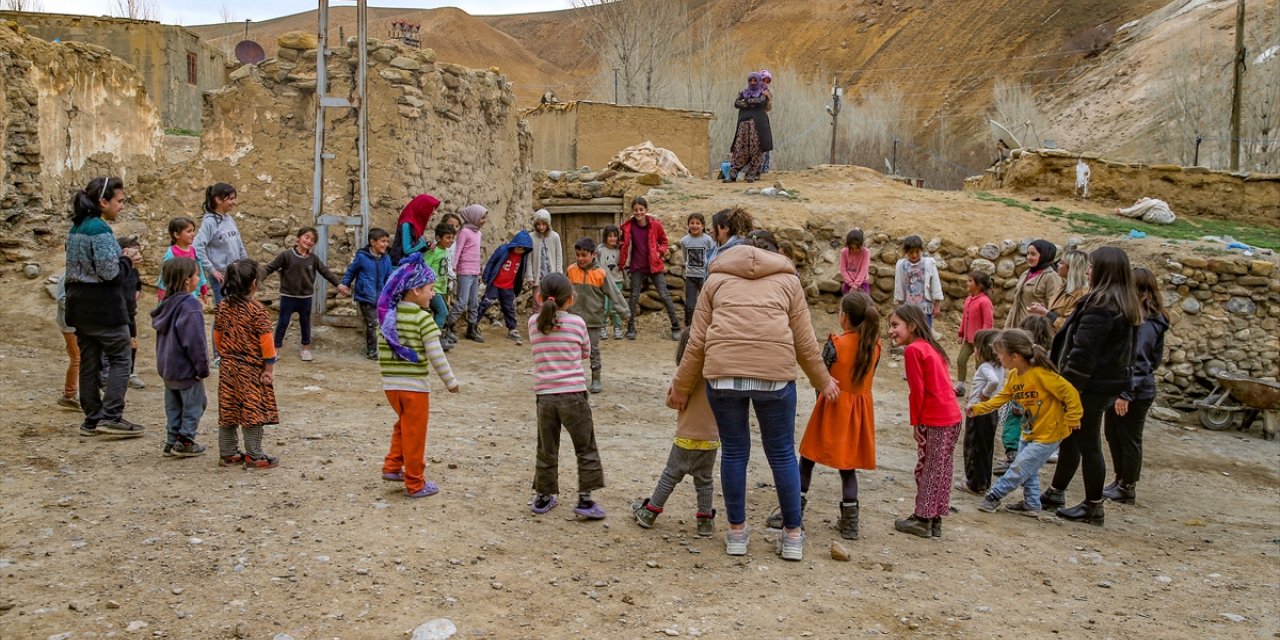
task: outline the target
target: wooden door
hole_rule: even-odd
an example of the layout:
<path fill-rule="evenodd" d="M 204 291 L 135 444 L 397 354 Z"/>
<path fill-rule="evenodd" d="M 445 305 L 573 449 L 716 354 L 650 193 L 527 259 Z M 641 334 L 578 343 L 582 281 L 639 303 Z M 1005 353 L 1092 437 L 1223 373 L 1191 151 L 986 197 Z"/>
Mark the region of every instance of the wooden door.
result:
<path fill-rule="evenodd" d="M 617 224 L 621 215 L 620 211 L 600 212 L 583 212 L 579 211 L 562 213 L 557 213 L 554 208 L 548 208 L 552 215 L 552 226 L 560 235 L 566 263 L 566 267 L 574 261 L 574 246 L 579 238 L 588 237 L 595 241 L 598 247 L 603 241 L 603 229 L 610 224 Z"/>

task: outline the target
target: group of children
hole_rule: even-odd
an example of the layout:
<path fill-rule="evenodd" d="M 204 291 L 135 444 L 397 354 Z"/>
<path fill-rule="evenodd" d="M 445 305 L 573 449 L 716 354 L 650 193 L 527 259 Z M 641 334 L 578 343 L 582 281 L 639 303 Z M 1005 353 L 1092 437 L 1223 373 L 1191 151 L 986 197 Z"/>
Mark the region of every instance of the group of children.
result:
<path fill-rule="evenodd" d="M 273 389 L 274 365 L 293 312 L 302 326 L 303 360 L 308 360 L 312 287 L 317 272 L 356 300 L 365 323 L 365 355 L 378 361 L 384 393 L 397 416 L 381 478 L 402 484 L 411 499 L 434 495 L 439 487 L 425 478 L 425 447 L 433 370 L 452 394 L 461 390 L 445 354 L 457 341 L 453 323 L 466 314 L 465 336 L 481 342 L 476 323 L 490 304 L 499 301 L 511 339 L 521 344 L 514 304 L 526 284 L 533 289 L 533 314 L 526 324 L 532 349 L 538 435 L 531 510 L 540 515 L 557 506 L 559 433 L 566 429 L 575 447 L 579 487 L 574 512 L 585 519 L 603 519 L 606 510 L 591 495 L 605 485 L 588 396 L 602 390 L 599 340 L 622 337 L 623 322 L 633 338 L 636 291 L 627 305 L 619 285 L 627 259 L 648 261 L 643 245 L 658 245 L 656 218 L 632 225 L 632 236 L 612 224 L 604 230 L 602 246 L 587 237 L 574 242 L 574 261 L 566 268 L 546 210 L 535 213 L 532 234 L 521 229 L 479 269 L 481 233 L 488 211 L 476 204 L 444 217 L 426 239 L 427 224 L 440 201 L 424 194 L 404 208 L 395 236 L 375 228 L 340 280 L 314 256 L 315 229 L 299 229 L 296 244 L 262 268 L 248 257 L 217 265 L 212 285 L 205 277 L 207 254 L 196 250 L 193 220 L 175 217 L 168 226 L 171 241 L 157 286 L 159 303 L 151 312 L 158 372 L 164 381 L 167 424 L 165 456 L 195 456 L 206 450 L 194 437 L 207 401 L 203 382 L 211 372 L 202 314 L 212 292 L 216 306 L 212 341 L 219 373 L 219 465 L 267 470 L 279 462 L 262 450 L 263 427 L 280 422 Z M 972 272 L 961 327 L 960 377 L 971 352 L 980 360 L 966 402 L 964 490 L 982 494 L 981 511 L 994 511 L 1008 494 L 1022 486 L 1024 499 L 1006 509 L 1032 515 L 1040 513 L 1038 471 L 1080 420 L 1082 406 L 1074 388 L 1057 374 L 1046 353 L 1049 327 L 993 331 L 987 274 Z M 861 230 L 850 231 L 840 258 L 845 291 L 839 314 L 841 334 L 830 336 L 823 358 L 840 387 L 838 399 L 818 398 L 799 448 L 803 509 L 815 465 L 839 469 L 842 484 L 837 529 L 846 540 L 859 538 L 858 469 L 875 469 L 875 417 L 871 387 L 880 357 L 880 313 L 868 294 L 868 253 Z M 922 254 L 920 237 L 910 236 L 895 270 L 895 308 L 889 318 L 889 338 L 903 350 L 913 433 L 918 446 L 917 493 L 912 515 L 894 523 L 897 531 L 937 538 L 949 509 L 953 459 L 963 420 L 947 357 L 932 332 L 933 303 L 942 299 L 935 264 Z M 704 393 L 696 393 L 680 414 L 668 461 L 651 496 L 630 506 L 638 526 L 653 527 L 674 487 L 690 475 L 697 493 L 697 534 L 714 535 L 713 472 L 720 437 Z M 687 308 L 694 307 L 716 245 L 706 233 L 703 216 L 692 213 L 684 239 Z M 994 412 L 1008 410 L 1015 439 L 1007 470 L 991 485 Z M 281 272 L 281 313 L 274 330 L 266 309 L 255 299 L 262 277 Z M 227 217 L 235 192 L 217 197 L 210 186 L 205 212 Z M 678 363 L 688 334 L 676 328 Z M 239 239 L 233 222 L 219 237 Z M 632 286 L 654 273 L 642 267 Z M 647 214 L 647 204 L 639 199 L 637 221 Z M 581 360 L 590 361 L 590 383 Z"/>

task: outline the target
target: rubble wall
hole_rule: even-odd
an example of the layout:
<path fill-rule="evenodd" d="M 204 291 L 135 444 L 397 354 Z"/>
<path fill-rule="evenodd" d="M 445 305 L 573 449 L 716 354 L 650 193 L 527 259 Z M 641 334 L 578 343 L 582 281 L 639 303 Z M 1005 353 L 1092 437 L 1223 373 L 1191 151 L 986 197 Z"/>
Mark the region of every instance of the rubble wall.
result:
<path fill-rule="evenodd" d="M 1015 151 L 1011 158 L 988 169 L 984 174 L 966 179 L 964 190 L 986 190 L 1003 189 L 1063 197 L 1074 197 L 1077 160 L 1082 157 L 1091 169 L 1089 199 L 1117 207 L 1126 207 L 1145 196 L 1167 201 L 1176 215 L 1234 221 L 1245 224 L 1280 227 L 1280 174 L 1243 174 L 1174 165 L 1127 164 L 1108 160 L 1089 154 L 1080 155 L 1060 150 Z"/>
<path fill-rule="evenodd" d="M 24 34 L 14 23 L 0 22 L 0 86 L 3 90 L 0 124 L 4 166 L 0 181 L 0 209 L 3 213 L 2 239 L 6 257 L 11 263 L 29 259 L 38 238 L 66 230 L 58 221 L 69 215 L 70 194 L 94 177 L 107 174 L 125 178 L 127 187 L 134 176 L 151 169 L 162 142 L 159 113 L 148 97 L 142 76 L 131 66 L 100 47 L 74 42 L 55 44 Z"/>
<path fill-rule="evenodd" d="M 484 233 L 486 250 L 508 239 L 531 213 L 529 136 L 518 116 L 509 82 L 499 73 L 437 62 L 433 51 L 370 40 L 367 96 L 369 181 L 372 225 L 392 232 L 401 209 L 415 194 L 432 193 L 443 201 L 437 215 L 477 202 L 491 211 Z M 236 69 L 228 86 L 208 96 L 199 157 L 173 167 L 144 186 L 142 199 L 149 205 L 138 210 L 157 256 L 165 245 L 164 222 L 174 214 L 197 215 L 206 185 L 225 181 L 238 188 L 237 222 L 252 258 L 266 261 L 291 244 L 299 227 L 313 225 L 312 194 L 317 93 L 315 36 L 295 32 L 281 37 L 278 57 Z M 356 119 L 351 111 L 332 108 L 324 148 L 337 156 L 325 162 L 324 213 L 358 217 Z M 351 96 L 358 54 L 354 40 L 338 45 L 329 60 L 330 96 Z M 332 228 L 328 264 L 332 270 L 344 269 L 361 242 L 354 228 Z"/>

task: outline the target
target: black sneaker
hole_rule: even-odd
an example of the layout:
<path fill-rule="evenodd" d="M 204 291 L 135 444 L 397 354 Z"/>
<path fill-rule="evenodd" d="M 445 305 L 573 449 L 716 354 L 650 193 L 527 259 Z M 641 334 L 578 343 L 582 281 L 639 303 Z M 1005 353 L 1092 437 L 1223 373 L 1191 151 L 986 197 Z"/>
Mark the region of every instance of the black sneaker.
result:
<path fill-rule="evenodd" d="M 628 329 L 625 334 L 626 340 L 635 340 L 637 335 L 636 330 L 634 329 Z"/>
<path fill-rule="evenodd" d="M 82 437 L 94 437 L 100 435 L 101 431 L 98 431 L 95 424 L 84 423 L 80 426 L 79 433 Z"/>
<path fill-rule="evenodd" d="M 162 454 L 166 457 L 172 457 L 175 455 L 173 451 L 175 444 L 167 442 L 164 447 Z"/>
<path fill-rule="evenodd" d="M 103 434 L 124 437 L 137 437 L 143 435 L 145 431 L 145 427 L 128 421 L 122 417 L 114 420 L 104 420 L 97 424 L 97 431 Z"/>
<path fill-rule="evenodd" d="M 192 457 L 201 455 L 205 453 L 206 447 L 193 441 L 182 441 L 172 446 L 172 455 L 178 457 Z"/>

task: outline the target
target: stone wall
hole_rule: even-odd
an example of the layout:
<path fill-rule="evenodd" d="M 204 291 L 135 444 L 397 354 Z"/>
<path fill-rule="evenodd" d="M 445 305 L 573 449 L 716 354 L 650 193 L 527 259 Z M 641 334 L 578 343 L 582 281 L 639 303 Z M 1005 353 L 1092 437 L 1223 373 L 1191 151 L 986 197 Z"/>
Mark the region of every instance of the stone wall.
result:
<path fill-rule="evenodd" d="M 505 241 L 531 214 L 529 137 L 516 112 L 509 82 L 495 71 L 474 70 L 436 61 L 431 49 L 409 49 L 397 43 L 370 40 L 367 94 L 369 185 L 372 225 L 392 231 L 402 207 L 417 193 L 432 193 L 443 201 L 437 215 L 479 202 L 491 211 L 484 233 L 487 249 Z M 252 258 L 265 261 L 292 244 L 297 228 L 313 225 L 312 198 L 316 105 L 316 36 L 294 32 L 281 38 L 278 56 L 257 65 L 244 65 L 231 74 L 231 83 L 208 98 L 199 157 L 170 168 L 141 186 L 139 216 L 157 259 L 166 244 L 164 221 L 177 214 L 193 216 L 200 211 L 205 186 L 222 180 L 238 189 L 237 221 Z M 325 162 L 324 213 L 358 216 L 356 122 L 350 111 L 333 109 L 325 147 L 337 157 Z M 338 45 L 329 60 L 330 95 L 347 97 L 353 90 L 358 53 L 354 39 Z M 359 244 L 354 228 L 332 228 L 328 265 L 335 270 L 345 267 Z"/>
<path fill-rule="evenodd" d="M 1201 254 L 1186 245 L 1174 248 L 1126 247 L 1135 266 L 1150 268 L 1160 280 L 1172 325 L 1166 337 L 1165 362 L 1157 373 L 1165 404 L 1189 408 L 1191 400 L 1203 398 L 1213 385 L 1212 374 L 1220 370 L 1236 371 L 1253 377 L 1275 379 L 1280 375 L 1280 273 L 1275 256 L 1265 260 L 1235 256 Z M 927 242 L 926 253 L 936 259 L 946 299 L 936 312 L 935 327 L 947 345 L 953 345 L 966 293 L 967 273 L 980 269 L 992 274 L 996 327 L 1000 327 L 1010 307 L 1018 277 L 1028 269 L 1024 253 L 1031 239 L 1005 240 L 980 246 L 963 246 L 936 237 Z M 814 223 L 803 228 L 789 227 L 769 229 L 792 250 L 811 306 L 833 314 L 837 312 L 841 282 L 837 263 L 844 231 Z M 886 319 L 893 307 L 893 271 L 900 254 L 901 238 L 873 232 L 868 234 L 868 247 L 871 252 L 871 294 Z M 683 301 L 682 254 L 673 241 L 682 235 L 684 221 L 678 216 L 660 216 L 673 243 L 667 257 L 667 283 L 678 304 Z M 662 307 L 654 292 L 646 291 L 641 298 L 644 311 L 660 311 Z M 1088 250 L 1105 243 L 1072 238 L 1067 243 Z"/>
<path fill-rule="evenodd" d="M 157 22 L 104 16 L 87 16 L 37 12 L 0 11 L 0 20 L 9 20 L 17 23 L 31 34 L 48 41 L 80 42 L 105 48 L 137 69 L 144 79 L 148 94 L 159 109 L 165 127 L 199 130 L 203 111 L 203 93 L 223 87 L 227 79 L 226 56 L 221 50 L 204 44 L 197 34 L 180 26 L 161 24 Z M 194 56 L 196 76 L 193 83 L 189 77 L 188 56 Z"/>
<path fill-rule="evenodd" d="M 990 168 L 982 175 L 966 179 L 964 190 L 987 190 L 1002 189 L 1062 197 L 1074 197 L 1076 161 L 1082 156 L 1091 169 L 1090 200 L 1125 208 L 1144 196 L 1167 201 L 1176 215 L 1227 220 L 1254 225 L 1280 227 L 1280 174 L 1244 174 L 1175 165 L 1128 164 L 1107 160 L 1091 154 L 1075 154 L 1061 150 L 1014 150 L 1011 158 Z"/>
<path fill-rule="evenodd" d="M 162 140 L 159 113 L 149 99 L 142 78 L 134 68 L 101 47 L 74 42 L 54 44 L 26 34 L 14 23 L 0 21 L 0 147 L 3 151 L 3 169 L 0 173 L 0 209 L 3 213 L 0 234 L 6 260 L 12 264 L 32 259 L 42 238 L 65 232 L 71 194 L 92 178 L 107 174 L 124 177 L 128 185 L 133 177 L 152 168 Z"/>

